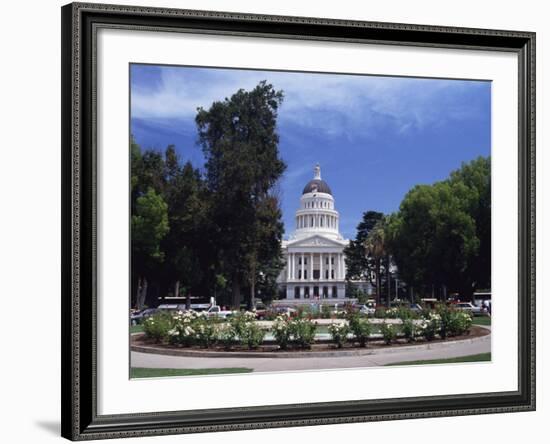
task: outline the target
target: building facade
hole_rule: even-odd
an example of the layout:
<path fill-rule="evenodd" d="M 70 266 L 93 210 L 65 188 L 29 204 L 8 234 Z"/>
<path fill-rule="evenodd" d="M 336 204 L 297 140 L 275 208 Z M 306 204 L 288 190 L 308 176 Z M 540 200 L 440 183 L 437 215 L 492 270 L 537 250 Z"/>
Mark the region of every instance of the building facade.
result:
<path fill-rule="evenodd" d="M 295 219 L 295 230 L 288 240 L 283 241 L 282 246 L 284 256 L 286 260 L 286 265 L 278 279 L 279 287 L 284 290 L 287 302 L 292 301 L 296 303 L 322 299 L 328 299 L 335 303 L 346 298 L 346 267 L 344 253 L 344 249 L 350 242 L 339 233 L 339 214 L 335 207 L 335 201 L 329 185 L 322 179 L 320 165 L 316 165 L 313 179 L 307 183 L 303 190 L 299 208 L 296 212 Z"/>

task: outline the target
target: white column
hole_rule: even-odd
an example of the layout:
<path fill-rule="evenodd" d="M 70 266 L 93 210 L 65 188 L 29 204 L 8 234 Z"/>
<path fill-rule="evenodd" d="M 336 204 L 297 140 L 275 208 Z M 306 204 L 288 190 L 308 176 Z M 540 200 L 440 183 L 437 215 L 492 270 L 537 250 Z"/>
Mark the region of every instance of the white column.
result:
<path fill-rule="evenodd" d="M 328 268 L 329 274 L 329 280 L 333 279 L 332 278 L 332 269 L 333 271 L 332 260 L 333 256 L 332 253 L 329 253 L 328 258 L 329 256 L 329 264 Z"/>
<path fill-rule="evenodd" d="M 309 280 L 312 281 L 313 279 L 313 253 L 310 253 L 310 269 Z M 311 297 L 311 294 L 310 295 Z"/>
<path fill-rule="evenodd" d="M 320 274 L 320 280 L 322 280 L 324 278 L 323 273 L 323 255 L 321 251 L 320 256 L 320 266 L 319 270 Z"/>
<path fill-rule="evenodd" d="M 291 279 L 291 253 L 287 251 L 287 281 Z"/>
<path fill-rule="evenodd" d="M 291 256 L 291 279 L 295 279 L 295 253 L 292 253 Z"/>
<path fill-rule="evenodd" d="M 302 252 L 301 257 L 301 280 L 304 280 L 304 255 Z"/>
<path fill-rule="evenodd" d="M 342 254 L 342 261 L 343 279 L 347 278 L 346 277 L 346 267 L 345 256 L 346 255 Z"/>

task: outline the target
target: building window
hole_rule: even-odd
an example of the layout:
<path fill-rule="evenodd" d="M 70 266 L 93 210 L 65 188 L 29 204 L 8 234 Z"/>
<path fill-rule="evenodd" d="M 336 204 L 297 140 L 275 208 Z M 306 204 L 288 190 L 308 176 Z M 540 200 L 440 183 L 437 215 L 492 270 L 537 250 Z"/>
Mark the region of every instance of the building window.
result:
<path fill-rule="evenodd" d="M 323 298 L 328 298 L 328 287 L 324 286 L 322 292 L 323 292 L 322 295 L 323 293 Z"/>
<path fill-rule="evenodd" d="M 334 270 L 331 270 L 331 278 L 334 279 Z"/>
<path fill-rule="evenodd" d="M 305 279 L 309 278 L 307 276 L 307 270 L 304 270 L 304 279 Z"/>
<path fill-rule="evenodd" d="M 338 297 L 337 288 L 336 286 L 333 286 L 332 291 L 332 296 L 333 298 L 337 298 Z"/>
<path fill-rule="evenodd" d="M 327 270 L 325 270 L 325 279 L 328 279 L 329 277 L 329 271 Z"/>
<path fill-rule="evenodd" d="M 300 297 L 300 286 L 299 288 L 298 286 L 294 288 L 294 295 L 295 299 L 299 299 Z"/>
<path fill-rule="evenodd" d="M 304 296 L 305 298 L 309 298 L 310 294 L 309 296 L 309 287 L 305 286 L 307 287 L 304 287 Z"/>

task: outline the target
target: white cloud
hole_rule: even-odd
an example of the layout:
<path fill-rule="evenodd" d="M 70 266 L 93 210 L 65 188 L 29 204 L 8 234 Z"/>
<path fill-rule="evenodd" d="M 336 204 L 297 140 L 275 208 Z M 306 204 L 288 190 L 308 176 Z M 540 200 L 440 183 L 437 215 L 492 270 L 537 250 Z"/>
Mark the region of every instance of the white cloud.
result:
<path fill-rule="evenodd" d="M 326 135 L 359 134 L 367 135 L 383 124 L 392 124 L 398 132 L 406 132 L 451 120 L 462 120 L 474 117 L 479 113 L 476 109 L 477 105 L 463 96 L 468 87 L 475 87 L 471 82 L 425 79 L 395 78 L 382 77 L 234 70 L 203 69 L 199 71 L 195 68 L 166 68 L 161 70 L 162 75 L 159 87 L 152 89 L 137 87 L 132 90 L 132 115 L 137 118 L 172 119 L 191 119 L 195 117 L 197 107 L 209 107 L 212 102 L 228 97 L 240 88 L 251 89 L 261 80 L 266 80 L 285 92 L 285 99 L 279 115 L 281 123 L 288 123 L 323 131 Z"/>

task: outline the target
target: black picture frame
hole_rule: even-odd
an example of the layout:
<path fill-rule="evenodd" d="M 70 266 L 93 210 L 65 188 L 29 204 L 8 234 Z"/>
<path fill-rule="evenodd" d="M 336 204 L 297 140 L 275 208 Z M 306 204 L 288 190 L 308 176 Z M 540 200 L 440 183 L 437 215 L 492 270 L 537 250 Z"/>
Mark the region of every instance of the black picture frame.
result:
<path fill-rule="evenodd" d="M 314 18 L 274 16 L 80 3 L 73 3 L 62 7 L 62 67 L 62 306 L 62 436 L 75 440 L 295 426 L 524 411 L 535 410 L 535 33 L 529 32 L 461 28 Z M 368 43 L 511 52 L 517 55 L 519 70 L 519 131 L 518 148 L 519 170 L 519 225 L 518 390 L 507 392 L 320 403 L 127 414 L 101 416 L 97 414 L 96 349 L 96 173 L 96 134 L 95 48 L 96 30 L 100 27 L 222 34 L 362 43 Z"/>

